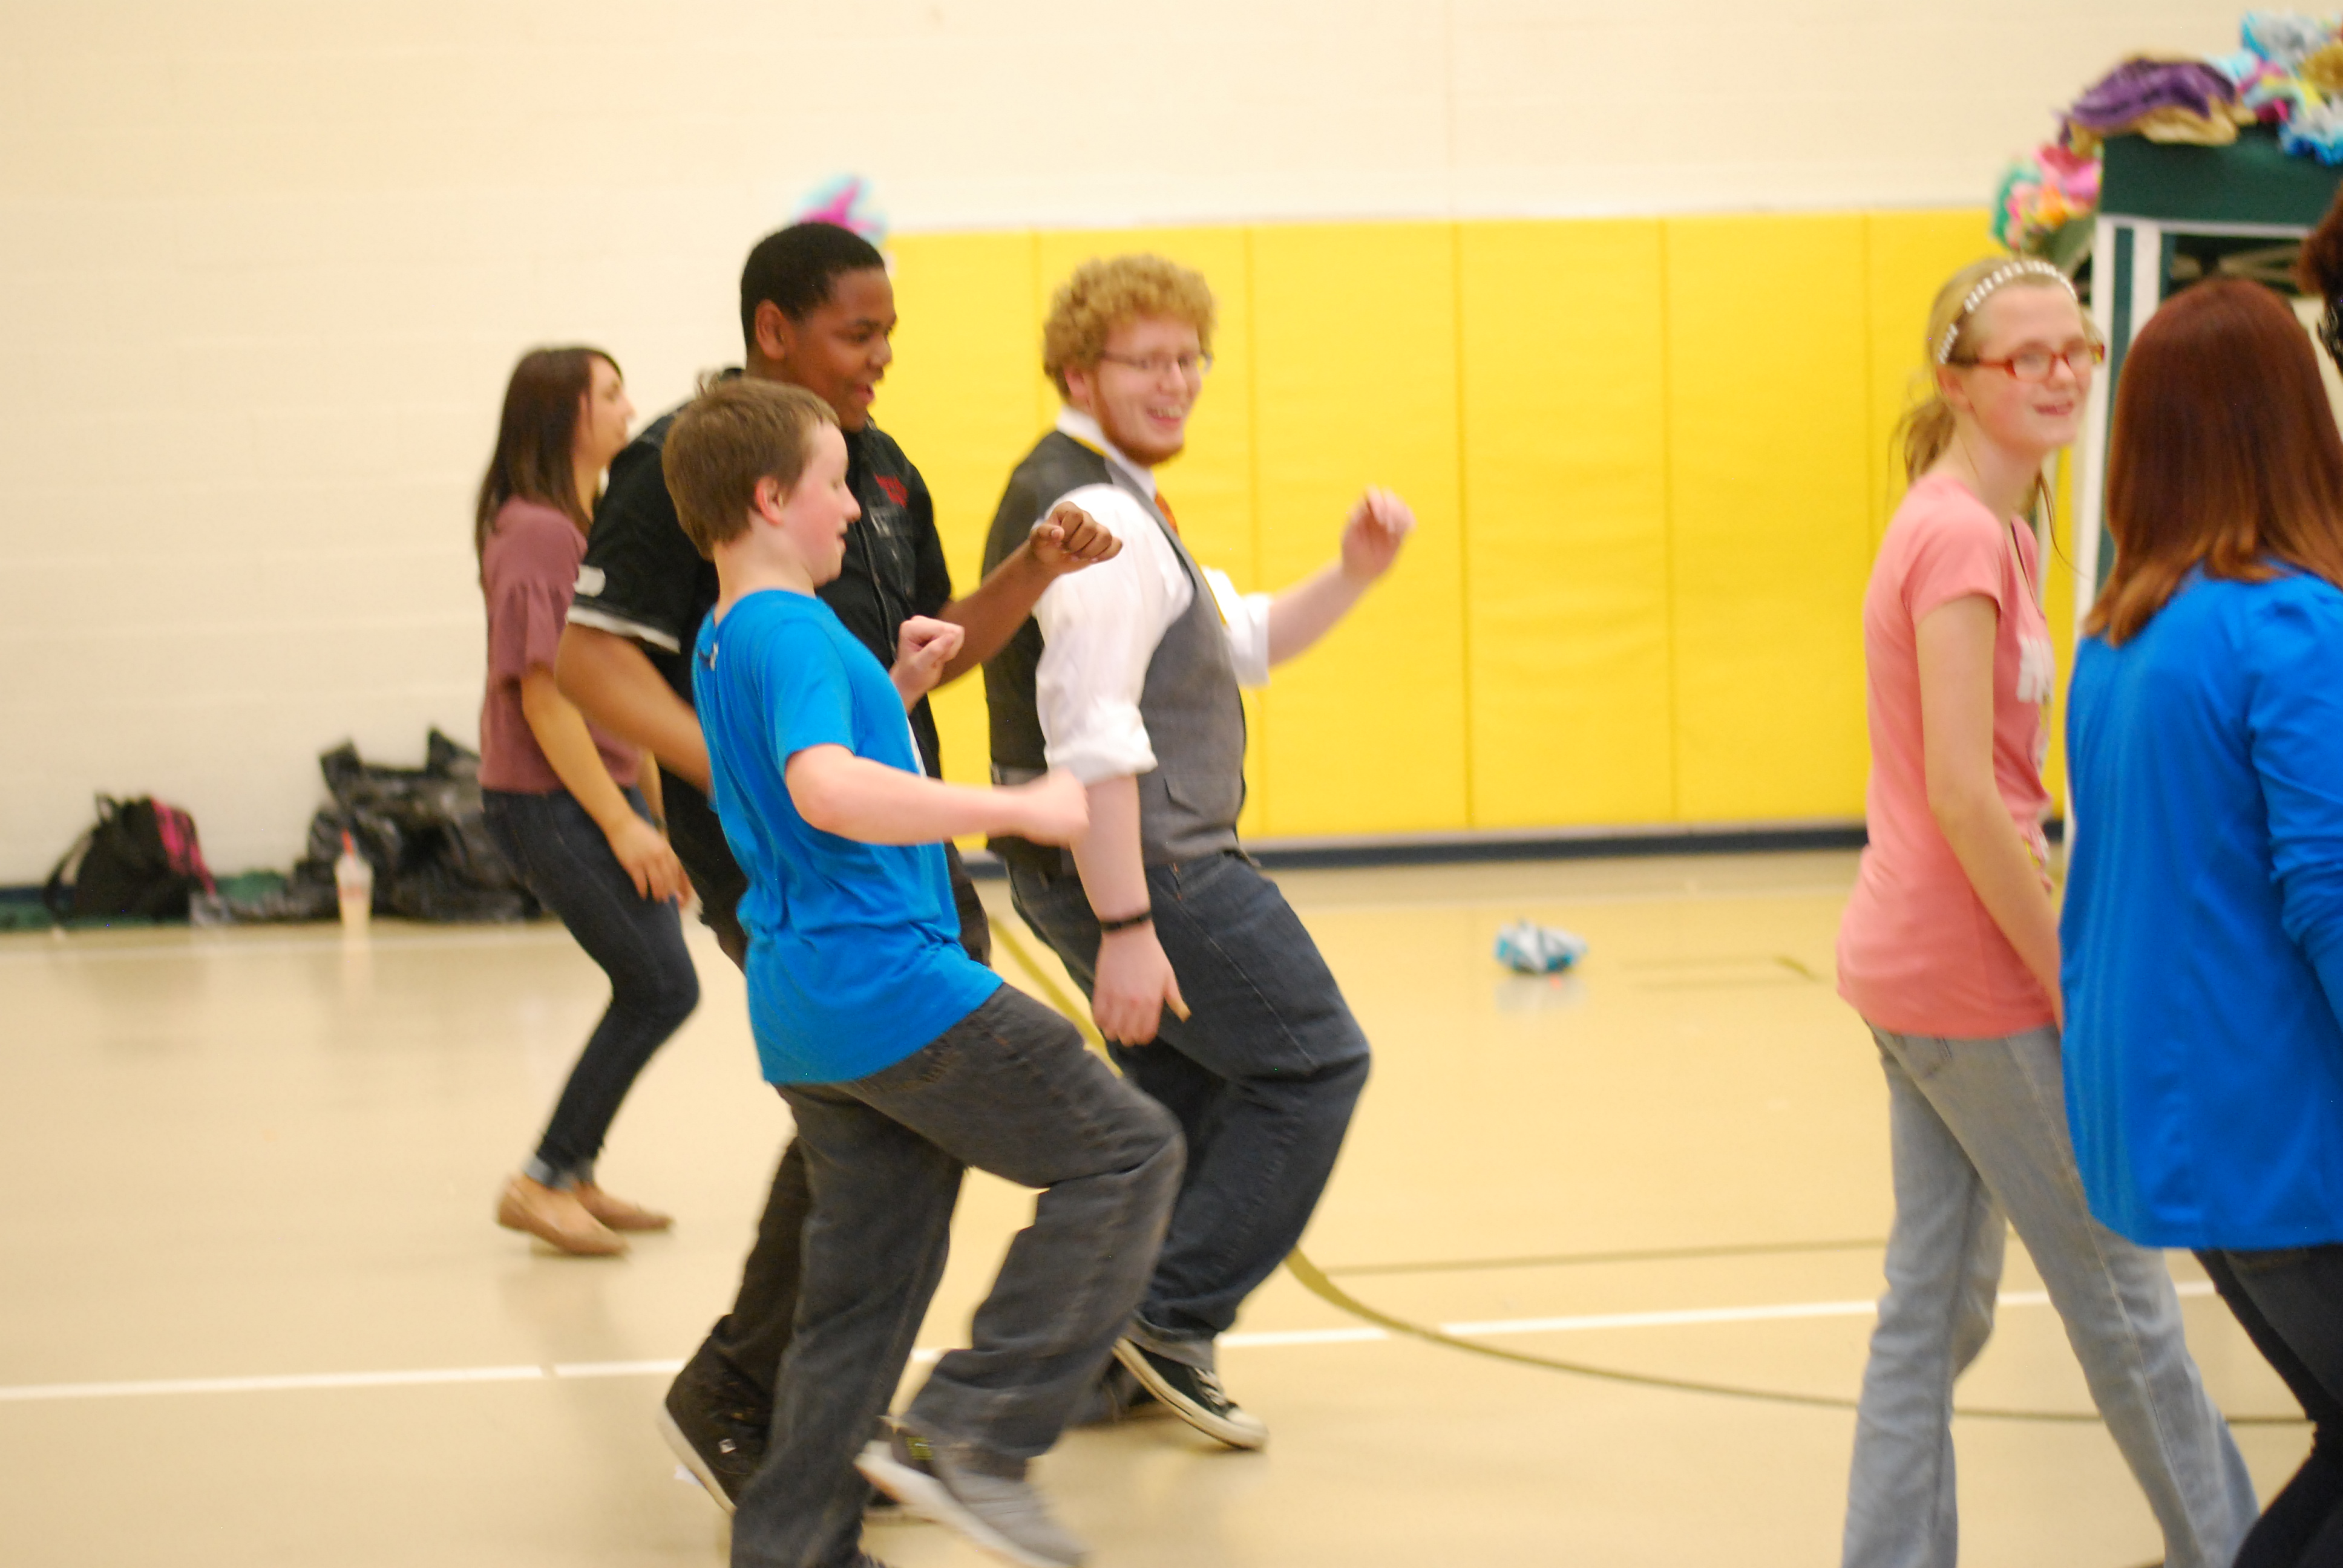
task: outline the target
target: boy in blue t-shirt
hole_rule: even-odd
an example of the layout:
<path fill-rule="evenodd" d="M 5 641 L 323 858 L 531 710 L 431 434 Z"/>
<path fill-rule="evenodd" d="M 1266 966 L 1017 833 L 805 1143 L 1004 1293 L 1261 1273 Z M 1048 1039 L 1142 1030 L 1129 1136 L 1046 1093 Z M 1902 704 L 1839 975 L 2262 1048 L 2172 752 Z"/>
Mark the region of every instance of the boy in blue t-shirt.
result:
<path fill-rule="evenodd" d="M 872 1568 L 858 1547 L 865 1475 L 892 1496 L 1018 1562 L 1055 1568 L 1083 1557 L 1023 1477 L 1027 1462 L 1052 1446 L 1141 1297 L 1180 1177 L 1182 1143 L 1172 1116 L 1085 1050 L 1073 1026 L 964 955 L 940 841 L 967 833 L 1005 833 L 1062 845 L 1086 829 L 1085 790 L 1070 774 L 999 790 L 946 784 L 923 776 L 906 715 L 960 646 L 959 628 L 920 617 L 906 621 L 891 671 L 847 632 L 813 590 L 839 572 L 853 501 L 844 444 L 827 404 L 801 388 L 745 378 L 709 386 L 676 418 L 661 462 L 685 532 L 717 565 L 721 596 L 698 636 L 693 675 L 719 819 L 750 886 L 741 901 L 751 1021 L 764 1073 L 791 1107 L 813 1189 L 795 1332 L 780 1370 L 770 1448 L 738 1501 L 731 1559 L 737 1568 Z M 946 1353 L 890 1435 L 854 1454 L 882 1420 L 941 1271 L 962 1169 L 970 1165 L 1041 1191 L 1032 1226 L 1020 1236 L 972 1324 L 972 1347 Z"/>

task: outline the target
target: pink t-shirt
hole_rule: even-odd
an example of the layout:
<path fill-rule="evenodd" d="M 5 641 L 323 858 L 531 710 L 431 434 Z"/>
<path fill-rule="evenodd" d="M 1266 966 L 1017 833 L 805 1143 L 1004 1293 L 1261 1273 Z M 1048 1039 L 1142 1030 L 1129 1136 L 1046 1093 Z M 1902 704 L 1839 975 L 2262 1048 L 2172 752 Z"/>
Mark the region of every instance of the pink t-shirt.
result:
<path fill-rule="evenodd" d="M 520 699 L 520 679 L 533 666 L 552 668 L 586 545 L 585 536 L 567 516 L 553 508 L 515 498 L 501 507 L 481 558 L 481 579 L 487 611 L 488 678 L 480 721 L 480 783 L 485 789 L 544 795 L 564 788 L 527 724 Z M 623 787 L 638 781 L 639 753 L 590 722 L 588 729 L 613 780 Z"/>
<path fill-rule="evenodd" d="M 2050 1000 L 1979 900 L 1934 819 L 1927 801 L 1916 627 L 1929 612 L 1963 595 L 1984 596 L 1999 609 L 1994 661 L 1994 773 L 2002 798 L 2043 867 L 2048 862 L 2041 824 L 2051 802 L 2041 779 L 2056 670 L 2046 620 L 2036 596 L 2036 543 L 2030 529 L 1996 518 L 1971 491 L 1953 478 L 1935 475 L 1914 485 L 1889 527 L 1870 579 L 1863 613 L 1872 763 L 1866 802 L 1869 840 L 1840 930 L 1837 959 L 1840 991 L 1869 1022 L 1895 1032 L 1952 1038 L 1986 1038 L 2012 1034 L 2053 1022 Z"/>

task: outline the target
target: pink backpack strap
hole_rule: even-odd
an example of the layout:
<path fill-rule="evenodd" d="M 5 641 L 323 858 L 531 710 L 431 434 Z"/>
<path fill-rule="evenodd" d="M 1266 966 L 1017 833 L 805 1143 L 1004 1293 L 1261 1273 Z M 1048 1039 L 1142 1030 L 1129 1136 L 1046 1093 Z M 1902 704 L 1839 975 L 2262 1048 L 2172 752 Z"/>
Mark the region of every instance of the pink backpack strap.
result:
<path fill-rule="evenodd" d="M 198 879 L 206 892 L 216 892 L 216 884 L 205 861 L 193 818 L 181 809 L 156 802 L 156 825 L 172 870 Z"/>

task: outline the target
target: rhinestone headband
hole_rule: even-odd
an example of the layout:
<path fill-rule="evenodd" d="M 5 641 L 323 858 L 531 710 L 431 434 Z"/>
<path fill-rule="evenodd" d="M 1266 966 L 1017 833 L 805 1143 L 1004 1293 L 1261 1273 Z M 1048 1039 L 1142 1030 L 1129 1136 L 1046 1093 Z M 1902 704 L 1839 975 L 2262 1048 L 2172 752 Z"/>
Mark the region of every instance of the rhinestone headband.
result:
<path fill-rule="evenodd" d="M 2054 281 L 2079 302 L 2072 283 L 2059 268 L 2046 261 L 2028 258 L 2012 261 L 1987 275 L 1970 291 L 1936 346 L 1936 362 L 1948 365 L 1962 327 L 1985 301 L 2004 286 L 2022 277 L 2041 277 Z"/>

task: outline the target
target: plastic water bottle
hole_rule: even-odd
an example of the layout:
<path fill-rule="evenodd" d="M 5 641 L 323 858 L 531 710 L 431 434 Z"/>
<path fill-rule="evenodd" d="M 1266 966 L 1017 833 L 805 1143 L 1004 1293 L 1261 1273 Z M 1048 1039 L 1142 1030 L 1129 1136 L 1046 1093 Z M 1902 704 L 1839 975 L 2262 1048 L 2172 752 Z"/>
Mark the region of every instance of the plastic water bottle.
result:
<path fill-rule="evenodd" d="M 345 933 L 365 932 L 369 920 L 373 895 L 374 871 L 370 862 L 357 850 L 350 832 L 342 832 L 342 852 L 334 865 L 340 920 Z"/>

